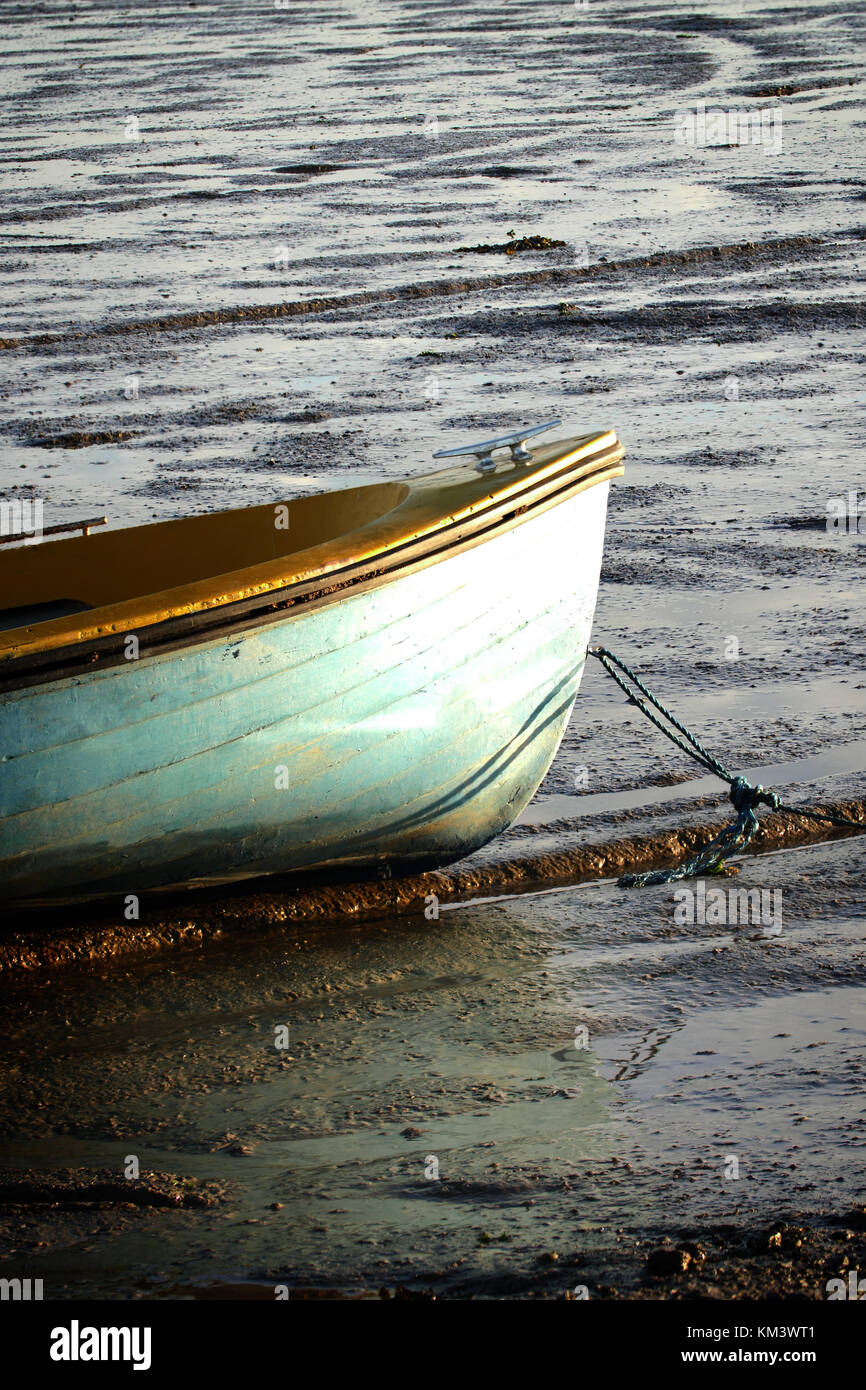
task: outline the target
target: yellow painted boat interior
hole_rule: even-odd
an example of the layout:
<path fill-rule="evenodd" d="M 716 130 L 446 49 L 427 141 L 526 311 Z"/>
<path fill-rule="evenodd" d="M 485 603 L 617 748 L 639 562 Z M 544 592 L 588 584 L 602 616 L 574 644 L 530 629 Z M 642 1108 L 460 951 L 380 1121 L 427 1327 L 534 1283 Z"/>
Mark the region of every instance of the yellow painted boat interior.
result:
<path fill-rule="evenodd" d="M 471 459 L 421 476 L 216 513 L 35 543 L 0 547 L 0 636 L 0 660 L 45 652 L 251 597 L 328 574 L 359 561 L 367 561 L 486 509 L 491 503 L 532 491 L 549 477 L 602 451 L 616 451 L 611 463 L 618 464 L 622 451 L 613 431 L 549 443 L 533 451 L 532 463 L 515 465 L 506 457 L 493 473 L 479 474 Z M 16 621 L 14 609 L 28 610 L 56 604 L 65 615 L 38 621 Z M 289 528 L 275 524 L 286 515 Z"/>

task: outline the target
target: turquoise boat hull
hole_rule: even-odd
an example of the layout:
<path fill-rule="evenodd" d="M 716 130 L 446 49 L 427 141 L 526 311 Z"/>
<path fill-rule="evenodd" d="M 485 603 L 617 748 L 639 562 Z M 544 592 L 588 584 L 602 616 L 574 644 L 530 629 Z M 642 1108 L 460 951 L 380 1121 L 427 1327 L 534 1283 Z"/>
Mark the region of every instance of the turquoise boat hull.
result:
<path fill-rule="evenodd" d="M 5 696 L 0 707 L 0 889 L 7 901 L 137 894 L 150 888 L 226 882 L 239 877 L 339 866 L 429 867 L 465 856 L 512 823 L 534 794 L 557 751 L 577 694 L 590 636 L 601 565 L 608 483 L 601 482 L 493 538 L 372 588 L 218 637 L 116 665 L 24 687 Z"/>

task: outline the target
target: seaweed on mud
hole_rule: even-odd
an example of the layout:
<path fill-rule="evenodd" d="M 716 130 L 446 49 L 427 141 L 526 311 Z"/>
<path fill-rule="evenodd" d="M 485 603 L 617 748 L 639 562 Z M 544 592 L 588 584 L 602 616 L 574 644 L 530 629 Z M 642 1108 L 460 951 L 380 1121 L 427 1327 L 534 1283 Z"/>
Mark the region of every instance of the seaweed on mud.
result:
<path fill-rule="evenodd" d="M 567 246 L 565 241 L 553 239 L 543 235 L 533 235 L 498 244 L 482 244 L 471 246 L 462 246 L 455 249 L 454 253 L 503 254 L 511 256 L 530 250 L 544 250 Z"/>
<path fill-rule="evenodd" d="M 28 446 L 48 449 L 60 448 L 71 449 L 85 448 L 97 445 L 122 443 L 139 435 L 141 431 L 115 429 L 117 430 L 71 431 L 54 435 L 37 435 L 27 438 Z"/>
<path fill-rule="evenodd" d="M 273 172 L 279 174 L 287 174 L 309 176 L 338 172 L 346 167 L 346 161 L 338 163 L 300 163 L 277 166 Z"/>
<path fill-rule="evenodd" d="M 142 1172 L 137 1179 L 120 1178 L 108 1169 L 95 1172 L 79 1169 L 48 1175 L 29 1175 L 25 1177 L 7 1172 L 0 1176 L 0 1207 L 18 1206 L 27 1208 L 46 1205 L 70 1207 L 75 1206 L 94 1206 L 105 1207 L 132 1206 L 169 1208 L 190 1207 L 214 1207 L 223 1200 L 218 1184 L 162 1172 Z"/>

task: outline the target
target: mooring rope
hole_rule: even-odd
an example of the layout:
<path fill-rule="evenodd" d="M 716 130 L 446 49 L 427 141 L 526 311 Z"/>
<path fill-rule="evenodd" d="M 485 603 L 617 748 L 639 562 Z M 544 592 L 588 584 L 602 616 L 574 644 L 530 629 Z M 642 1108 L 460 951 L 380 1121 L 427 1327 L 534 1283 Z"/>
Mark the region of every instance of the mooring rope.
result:
<path fill-rule="evenodd" d="M 843 827 L 863 828 L 863 822 L 806 808 L 784 804 L 777 793 L 731 773 L 700 741 L 692 732 L 670 712 L 629 666 L 603 646 L 588 647 L 588 654 L 596 658 L 636 707 L 671 741 L 696 762 L 730 786 L 730 798 L 736 811 L 736 818 L 702 849 L 681 864 L 671 869 L 621 875 L 617 882 L 621 887 L 637 887 L 661 884 L 717 871 L 725 858 L 748 845 L 759 825 L 755 810 L 762 803 L 775 810 Z M 620 670 L 653 708 L 637 696 L 622 677 Z M 672 728 L 662 723 L 653 709 L 661 715 Z M 679 737 L 671 729 L 677 729 L 683 737 Z"/>

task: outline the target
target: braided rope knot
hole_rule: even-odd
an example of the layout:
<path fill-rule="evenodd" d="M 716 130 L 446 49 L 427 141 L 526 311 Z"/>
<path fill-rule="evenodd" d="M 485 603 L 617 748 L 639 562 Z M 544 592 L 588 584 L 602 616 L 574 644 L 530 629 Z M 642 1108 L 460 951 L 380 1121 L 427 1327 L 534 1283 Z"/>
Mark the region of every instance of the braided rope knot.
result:
<path fill-rule="evenodd" d="M 761 784 L 754 785 L 741 776 L 737 776 L 732 779 L 730 787 L 730 799 L 738 813 L 742 815 L 747 812 L 754 812 L 754 808 L 762 803 L 774 810 L 780 806 L 781 800 L 777 793 L 769 789 L 765 789 Z"/>

